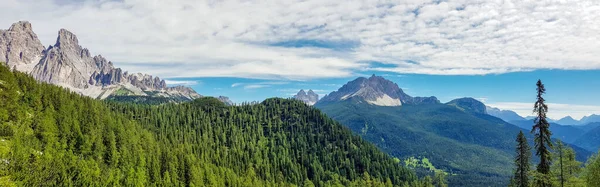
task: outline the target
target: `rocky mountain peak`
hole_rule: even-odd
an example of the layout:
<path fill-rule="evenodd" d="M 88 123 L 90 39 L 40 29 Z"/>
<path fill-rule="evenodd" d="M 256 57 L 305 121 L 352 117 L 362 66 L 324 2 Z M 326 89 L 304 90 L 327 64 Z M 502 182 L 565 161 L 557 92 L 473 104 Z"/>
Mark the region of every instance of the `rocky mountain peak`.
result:
<path fill-rule="evenodd" d="M 306 92 L 302 89 L 296 94 L 299 95 L 306 95 Z"/>
<path fill-rule="evenodd" d="M 293 98 L 298 100 L 302 101 L 308 105 L 313 105 L 319 100 L 319 96 L 311 89 L 310 88 L 308 92 L 305 92 L 302 88 L 297 94 L 293 96 Z"/>
<path fill-rule="evenodd" d="M 65 29 L 60 29 L 58 33 L 57 41 L 56 42 L 55 47 L 79 47 L 79 43 L 77 38 L 76 35 L 69 31 Z"/>
<path fill-rule="evenodd" d="M 19 71 L 29 73 L 41 58 L 44 48 L 37 36 L 33 31 L 31 24 L 26 21 L 19 21 L 19 22 L 12 24 L 8 30 L 0 30 L 0 62 L 5 62 L 6 65 L 11 68 L 15 68 Z"/>
<path fill-rule="evenodd" d="M 8 31 L 17 32 L 33 33 L 33 31 L 31 23 L 27 21 L 20 21 L 18 22 L 13 24 L 9 27 Z"/>
<path fill-rule="evenodd" d="M 372 105 L 387 106 L 399 106 L 403 104 L 415 104 L 438 103 L 440 102 L 434 97 L 412 97 L 408 95 L 395 83 L 380 76 L 372 75 L 370 78 L 360 77 L 347 83 L 337 90 L 329 94 L 320 100 L 320 103 L 333 102 L 346 100 L 352 98 L 358 98 L 363 100 Z"/>
<path fill-rule="evenodd" d="M 232 106 L 235 105 L 228 97 L 224 96 L 218 96 L 218 98 L 217 99 L 222 102 L 226 105 L 228 106 Z"/>

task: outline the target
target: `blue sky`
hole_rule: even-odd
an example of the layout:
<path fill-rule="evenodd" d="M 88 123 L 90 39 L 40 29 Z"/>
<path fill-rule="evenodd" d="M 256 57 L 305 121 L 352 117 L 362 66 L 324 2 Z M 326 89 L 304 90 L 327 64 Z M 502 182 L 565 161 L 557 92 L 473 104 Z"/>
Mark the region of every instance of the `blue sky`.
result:
<path fill-rule="evenodd" d="M 541 77 L 548 86 L 549 117 L 556 118 L 571 114 L 575 119 L 593 113 L 600 113 L 600 101 L 597 97 L 600 63 L 600 1 L 588 0 L 557 1 L 553 0 L 519 1 L 412 0 L 406 1 L 351 0 L 347 1 L 299 0 L 282 1 L 240 0 L 215 1 L 209 0 L 183 0 L 171 1 L 137 0 L 4 0 L 0 5 L 0 25 L 7 27 L 20 20 L 29 20 L 44 46 L 54 44 L 59 29 L 64 28 L 77 35 L 80 44 L 95 55 L 100 54 L 118 67 L 131 72 L 140 72 L 166 78 L 170 84 L 192 83 L 194 88 L 202 95 L 226 95 L 237 101 L 261 100 L 273 96 L 286 97 L 301 88 L 315 90 L 322 95 L 359 76 L 383 75 L 397 83 L 411 95 L 422 96 L 434 95 L 443 101 L 466 96 L 478 98 L 489 105 L 517 111 L 520 115 L 529 115 L 534 93 L 533 84 Z"/>

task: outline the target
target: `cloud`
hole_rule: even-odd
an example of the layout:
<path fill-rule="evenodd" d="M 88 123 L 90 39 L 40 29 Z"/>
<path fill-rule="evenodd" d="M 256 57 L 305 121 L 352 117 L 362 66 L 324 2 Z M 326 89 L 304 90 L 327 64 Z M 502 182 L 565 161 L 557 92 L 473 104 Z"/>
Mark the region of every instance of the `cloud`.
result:
<path fill-rule="evenodd" d="M 272 85 L 264 85 L 256 84 L 252 84 L 250 85 L 246 85 L 245 84 L 244 89 L 255 89 L 269 87 Z"/>
<path fill-rule="evenodd" d="M 237 87 L 242 87 L 245 89 L 254 89 L 270 87 L 273 85 L 280 85 L 289 84 L 289 82 L 275 81 L 267 81 L 265 82 L 247 83 L 235 83 L 231 85 L 232 88 Z"/>
<path fill-rule="evenodd" d="M 287 1 L 258 1 L 252 0 L 210 1 L 184 0 L 162 1 L 134 0 L 86 0 L 82 1 L 28 0 L 5 0 L 0 5 L 0 24 L 7 28 L 10 24 L 19 20 L 29 20 L 45 45 L 54 44 L 58 29 L 65 28 L 76 33 L 82 46 L 89 48 L 93 54 L 101 54 L 131 72 L 144 72 L 163 77 L 233 77 L 300 80 L 354 76 L 362 71 L 368 70 L 408 74 L 472 75 L 493 74 L 541 69 L 600 69 L 600 26 L 600 2 L 591 0 L 556 1 L 552 0 L 524 1 L 475 1 L 453 0 L 444 1 L 422 0 L 396 2 L 351 0 L 347 1 L 297 0 Z"/>
<path fill-rule="evenodd" d="M 172 80 L 165 80 L 166 84 L 169 85 L 181 85 L 190 86 L 199 84 L 199 81 L 188 81 Z"/>
<path fill-rule="evenodd" d="M 549 108 L 548 117 L 555 119 L 559 119 L 566 116 L 570 116 L 577 119 L 593 114 L 600 114 L 600 106 L 584 105 L 565 104 L 557 103 L 547 103 Z M 514 111 L 522 116 L 529 116 L 533 115 L 533 103 L 509 102 L 499 102 L 497 103 L 485 103 L 487 105 L 505 110 L 510 110 Z"/>
<path fill-rule="evenodd" d="M 484 102 L 488 101 L 488 98 L 486 97 L 476 97 L 478 98 L 473 98 L 483 103 L 486 103 Z"/>

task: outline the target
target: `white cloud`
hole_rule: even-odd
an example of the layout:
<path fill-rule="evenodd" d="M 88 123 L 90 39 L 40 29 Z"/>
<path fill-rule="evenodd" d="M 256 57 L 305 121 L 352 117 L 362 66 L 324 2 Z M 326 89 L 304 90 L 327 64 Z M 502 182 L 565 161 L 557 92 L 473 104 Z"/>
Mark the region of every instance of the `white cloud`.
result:
<path fill-rule="evenodd" d="M 247 83 L 235 83 L 231 85 L 232 89 L 234 87 L 242 87 L 245 89 L 254 89 L 270 87 L 273 85 L 280 85 L 289 84 L 289 82 L 275 81 L 267 81 L 265 82 Z"/>
<path fill-rule="evenodd" d="M 559 119 L 566 116 L 570 116 L 575 119 L 579 119 L 585 116 L 593 114 L 600 114 L 600 106 L 584 105 L 565 104 L 555 103 L 547 103 L 549 108 L 548 117 L 555 119 Z M 486 105 L 493 107 L 499 108 L 505 110 L 511 110 L 517 113 L 522 116 L 532 116 L 533 107 L 533 103 L 507 102 L 499 102 L 497 103 L 486 103 Z"/>
<path fill-rule="evenodd" d="M 188 86 L 195 85 L 199 84 L 199 81 L 188 81 L 172 80 L 165 80 L 166 84 L 169 85 L 183 85 Z"/>
<path fill-rule="evenodd" d="M 249 84 L 251 85 L 246 85 L 245 84 L 244 89 L 255 89 L 269 87 L 272 85 L 267 85 L 253 84 Z"/>
<path fill-rule="evenodd" d="M 217 1 L 177 0 L 168 1 L 146 0 L 89 0 L 80 2 L 47 0 L 4 0 L 0 5 L 0 24 L 7 28 L 10 24 L 19 20 L 30 20 L 45 45 L 53 44 L 59 28 L 66 28 L 77 34 L 82 46 L 89 48 L 94 54 L 101 54 L 131 72 L 143 72 L 165 77 L 235 77 L 302 80 L 320 78 L 353 76 L 362 70 L 386 71 L 405 74 L 416 73 L 421 74 L 472 75 L 527 71 L 543 68 L 568 69 L 600 69 L 600 5 L 600 1 L 588 0 L 558 1 L 552 0 L 522 1 L 478 1 L 450 0 L 442 2 L 430 0 L 420 0 L 396 2 L 370 0 L 332 1 L 310 0 L 272 1 L 235 0 Z M 296 40 L 317 40 L 333 42 L 350 41 L 358 45 L 342 51 L 314 47 L 302 48 L 275 47 L 267 44 Z M 384 67 L 368 65 L 367 61 L 377 61 L 388 65 Z"/>

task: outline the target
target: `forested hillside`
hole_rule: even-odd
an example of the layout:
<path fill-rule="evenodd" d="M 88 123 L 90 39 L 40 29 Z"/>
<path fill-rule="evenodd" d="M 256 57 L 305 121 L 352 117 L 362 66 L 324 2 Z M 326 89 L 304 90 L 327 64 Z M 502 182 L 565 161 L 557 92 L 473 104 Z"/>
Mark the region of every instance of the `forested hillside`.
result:
<path fill-rule="evenodd" d="M 351 98 L 337 103 L 317 104 L 316 106 L 331 117 L 352 129 L 353 131 L 391 155 L 400 158 L 422 157 L 431 162 L 435 168 L 444 170 L 450 174 L 448 178 L 450 186 L 506 186 L 513 169 L 511 165 L 514 158 L 515 137 L 521 129 L 498 118 L 484 114 L 472 111 L 468 108 L 460 108 L 455 105 L 439 104 L 413 105 L 404 105 L 400 107 L 390 107 L 370 105 L 359 99 Z M 577 160 L 584 161 L 590 156 L 590 152 L 577 147 L 573 147 L 577 153 Z M 533 140 L 531 134 L 527 133 L 528 140 Z"/>
<path fill-rule="evenodd" d="M 432 180 L 418 181 L 413 173 L 399 164 L 396 160 L 354 135 L 349 130 L 299 101 L 280 99 L 270 99 L 258 104 L 228 107 L 216 99 L 206 98 L 187 103 L 154 105 L 107 103 L 76 94 L 52 85 L 39 83 L 25 74 L 11 71 L 0 65 L 0 185 L 7 186 L 229 186 L 425 186 Z"/>

